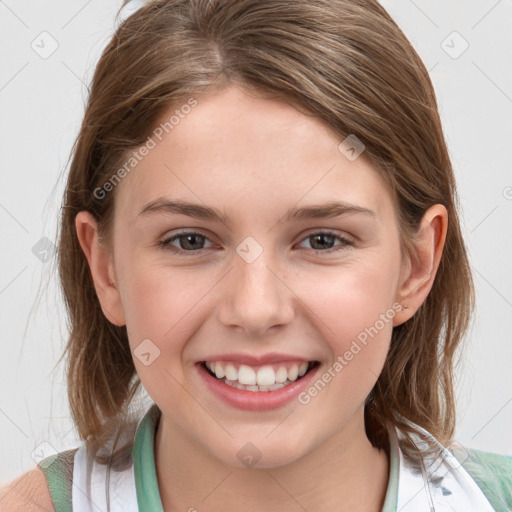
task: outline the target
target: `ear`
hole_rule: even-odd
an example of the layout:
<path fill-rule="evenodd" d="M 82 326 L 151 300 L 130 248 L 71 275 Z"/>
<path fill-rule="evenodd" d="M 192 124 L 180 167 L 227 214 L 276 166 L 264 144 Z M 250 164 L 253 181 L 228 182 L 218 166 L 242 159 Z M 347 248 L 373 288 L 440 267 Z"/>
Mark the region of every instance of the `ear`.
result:
<path fill-rule="evenodd" d="M 428 209 L 423 216 L 416 236 L 412 242 L 414 246 L 403 264 L 401 280 L 397 294 L 397 300 L 402 306 L 402 310 L 395 315 L 393 325 L 399 325 L 413 316 L 427 297 L 432 287 L 438 269 L 445 243 L 448 223 L 448 216 L 446 208 L 440 204 L 436 204 Z"/>
<path fill-rule="evenodd" d="M 75 224 L 78 238 L 82 249 L 88 262 L 91 272 L 96 292 L 102 308 L 103 313 L 108 320 L 115 325 L 120 326 L 125 325 L 125 320 L 119 292 L 116 287 L 114 273 L 114 269 L 111 252 L 99 242 L 98 233 L 98 227 L 95 219 L 88 211 L 81 211 L 76 215 Z"/>

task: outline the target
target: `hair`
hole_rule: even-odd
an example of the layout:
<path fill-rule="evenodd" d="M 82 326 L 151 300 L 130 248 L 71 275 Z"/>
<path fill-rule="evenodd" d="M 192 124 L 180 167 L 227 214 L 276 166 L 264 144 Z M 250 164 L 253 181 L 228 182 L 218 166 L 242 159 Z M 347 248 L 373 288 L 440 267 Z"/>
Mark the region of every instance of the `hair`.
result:
<path fill-rule="evenodd" d="M 133 150 L 144 143 L 161 117 L 172 107 L 184 104 L 190 97 L 235 84 L 249 91 L 273 95 L 320 119 L 342 138 L 352 133 L 365 144 L 364 155 L 388 183 L 394 196 L 403 248 L 410 248 L 424 212 L 435 203 L 446 206 L 449 221 L 443 255 L 430 293 L 413 317 L 393 329 L 390 348 L 382 371 L 364 406 L 367 433 L 374 446 L 385 444 L 383 426 L 389 421 L 405 432 L 415 434 L 417 424 L 445 444 L 451 440 L 455 426 L 454 370 L 459 346 L 468 327 L 474 303 L 473 282 L 459 222 L 455 180 L 441 125 L 434 89 L 425 66 L 399 27 L 377 0 L 158 0 L 148 2 L 119 25 L 96 66 L 80 131 L 74 145 L 61 214 L 58 254 L 60 278 L 71 330 L 65 351 L 68 392 L 71 414 L 80 436 L 90 448 L 107 447 L 113 428 L 124 424 L 129 406 L 141 384 L 132 359 L 126 327 L 111 324 L 104 315 L 95 290 L 89 267 L 76 235 L 75 218 L 79 211 L 91 212 L 98 224 L 101 241 L 110 242 L 116 189 L 100 198 L 93 192 L 107 183 Z"/>

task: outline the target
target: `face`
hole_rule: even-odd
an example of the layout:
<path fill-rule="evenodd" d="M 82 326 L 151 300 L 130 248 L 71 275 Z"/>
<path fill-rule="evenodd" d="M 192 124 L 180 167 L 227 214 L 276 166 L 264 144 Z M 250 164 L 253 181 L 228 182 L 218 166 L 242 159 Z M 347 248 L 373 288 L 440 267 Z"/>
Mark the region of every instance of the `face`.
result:
<path fill-rule="evenodd" d="M 274 467 L 300 459 L 340 432 L 362 427 L 363 404 L 383 367 L 398 309 L 397 296 L 404 272 L 395 207 L 390 189 L 363 155 L 350 161 L 338 147 L 343 140 L 315 117 L 302 114 L 285 102 L 254 97 L 233 86 L 197 98 L 198 102 L 116 188 L 112 265 L 122 313 L 120 322 L 126 324 L 135 365 L 145 389 L 161 410 L 168 429 L 218 460 L 239 467 L 251 449 L 262 455 L 258 467 Z M 178 208 L 170 202 L 192 203 L 200 208 Z M 330 216 L 320 210 L 341 202 Z M 204 215 L 208 207 L 221 215 Z M 242 380 L 249 388 L 234 388 Z M 161 119 L 169 119 L 175 107 Z"/>

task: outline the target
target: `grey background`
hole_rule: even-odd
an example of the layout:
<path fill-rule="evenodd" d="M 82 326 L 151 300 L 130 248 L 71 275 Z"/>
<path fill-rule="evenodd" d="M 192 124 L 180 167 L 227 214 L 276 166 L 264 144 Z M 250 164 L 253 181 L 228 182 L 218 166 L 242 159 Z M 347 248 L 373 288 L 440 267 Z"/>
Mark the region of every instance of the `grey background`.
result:
<path fill-rule="evenodd" d="M 94 65 L 114 30 L 115 16 L 121 2 L 110 0 L 70 0 L 66 1 L 0 0 L 0 227 L 1 231 L 0 274 L 0 485 L 34 466 L 41 455 L 76 447 L 78 441 L 70 419 L 62 364 L 54 368 L 66 342 L 66 320 L 59 293 L 53 259 L 44 262 L 46 244 L 55 241 L 57 216 L 69 150 L 77 134 Z M 458 181 L 465 233 L 477 288 L 477 308 L 472 329 L 467 337 L 464 364 L 458 372 L 458 424 L 455 438 L 460 442 L 483 450 L 512 454 L 512 388 L 511 371 L 512 286 L 511 257 L 512 209 L 511 138 L 512 132 L 511 1 L 386 0 L 382 2 L 412 42 L 430 72 L 437 94 L 445 133 Z"/>

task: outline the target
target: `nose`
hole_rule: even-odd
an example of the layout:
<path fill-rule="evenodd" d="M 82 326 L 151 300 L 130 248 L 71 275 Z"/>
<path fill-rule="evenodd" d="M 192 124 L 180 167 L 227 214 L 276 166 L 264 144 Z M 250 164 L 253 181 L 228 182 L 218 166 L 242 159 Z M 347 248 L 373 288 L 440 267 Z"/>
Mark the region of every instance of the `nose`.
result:
<path fill-rule="evenodd" d="M 235 327 L 246 332 L 247 336 L 255 337 L 263 335 L 271 328 L 282 327 L 290 323 L 294 316 L 294 302 L 296 297 L 281 268 L 270 255 L 270 251 L 264 250 L 261 255 L 250 263 L 236 253 L 234 260 L 234 267 L 229 273 L 223 285 L 221 302 L 219 308 L 219 318 L 223 325 L 231 328 Z"/>

